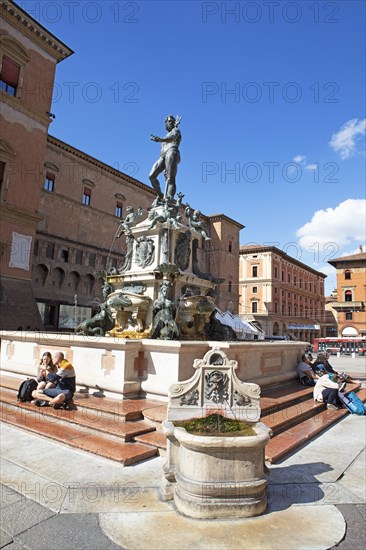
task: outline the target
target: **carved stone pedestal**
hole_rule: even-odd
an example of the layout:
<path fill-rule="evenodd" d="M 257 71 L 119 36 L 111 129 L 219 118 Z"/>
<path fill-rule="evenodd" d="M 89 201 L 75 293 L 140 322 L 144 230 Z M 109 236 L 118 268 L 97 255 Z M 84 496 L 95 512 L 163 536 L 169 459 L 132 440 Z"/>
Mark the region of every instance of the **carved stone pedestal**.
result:
<path fill-rule="evenodd" d="M 163 424 L 164 432 L 168 440 L 168 446 L 162 488 L 163 500 L 173 500 L 179 512 L 190 517 L 203 519 L 249 517 L 261 514 L 265 511 L 267 503 L 267 471 L 265 465 L 265 446 L 271 437 L 271 430 L 259 421 L 260 413 L 259 401 L 260 387 L 256 384 L 241 382 L 235 375 L 237 361 L 230 361 L 220 349 L 215 348 L 204 355 L 203 359 L 194 361 L 195 375 L 189 380 L 171 386 L 167 420 Z M 195 418 L 204 417 L 213 412 L 252 424 L 255 435 L 246 436 L 212 435 L 207 436 L 188 433 L 183 427 L 177 427 L 174 422 Z"/>

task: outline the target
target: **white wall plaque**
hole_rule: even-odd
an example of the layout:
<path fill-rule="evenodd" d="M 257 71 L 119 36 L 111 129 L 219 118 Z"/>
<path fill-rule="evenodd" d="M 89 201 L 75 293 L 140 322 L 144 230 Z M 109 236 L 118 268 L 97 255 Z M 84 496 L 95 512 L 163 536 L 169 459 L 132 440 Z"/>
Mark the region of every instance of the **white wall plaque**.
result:
<path fill-rule="evenodd" d="M 23 269 L 29 271 L 29 265 L 30 253 L 32 241 L 32 237 L 12 232 L 12 241 L 10 255 L 9 267 Z"/>

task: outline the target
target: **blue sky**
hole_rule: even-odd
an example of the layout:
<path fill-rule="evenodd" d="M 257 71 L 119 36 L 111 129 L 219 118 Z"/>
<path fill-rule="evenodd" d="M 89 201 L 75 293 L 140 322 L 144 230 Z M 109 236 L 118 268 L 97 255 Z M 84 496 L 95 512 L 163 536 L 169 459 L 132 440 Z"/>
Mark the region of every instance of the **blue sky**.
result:
<path fill-rule="evenodd" d="M 336 286 L 335 271 L 326 261 L 332 258 L 356 252 L 360 244 L 365 244 L 365 3 L 360 1 L 235 2 L 165 1 L 27 1 L 17 3 L 76 52 L 57 67 L 55 92 L 52 110 L 56 117 L 50 128 L 51 134 L 147 183 L 149 170 L 159 154 L 159 145 L 149 140 L 150 133 L 164 135 L 164 117 L 170 113 L 184 115 L 180 127 L 183 136 L 177 186 L 185 195 L 185 201 L 209 214 L 223 213 L 247 226 L 241 233 L 241 243 L 273 244 L 307 264 L 328 274 L 326 289 L 328 293 Z"/>

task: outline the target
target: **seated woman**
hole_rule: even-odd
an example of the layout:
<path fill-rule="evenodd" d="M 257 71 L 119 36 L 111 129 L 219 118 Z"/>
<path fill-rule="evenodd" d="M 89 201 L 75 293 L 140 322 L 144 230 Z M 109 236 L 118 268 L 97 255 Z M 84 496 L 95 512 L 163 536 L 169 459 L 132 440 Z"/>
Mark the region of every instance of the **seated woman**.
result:
<path fill-rule="evenodd" d="M 68 406 L 74 395 L 76 388 L 75 370 L 71 363 L 64 358 L 64 354 L 61 352 L 57 352 L 54 356 L 54 363 L 58 368 L 56 375 L 57 379 L 57 385 L 53 388 L 37 390 L 32 391 L 32 395 L 35 400 L 34 404 L 40 407 L 44 407 L 50 405 L 57 409 L 64 405 Z M 75 408 L 73 404 L 71 408 Z"/>
<path fill-rule="evenodd" d="M 329 355 L 326 351 L 325 353 L 318 353 L 317 357 L 313 365 L 313 369 L 316 374 L 320 367 L 323 367 L 327 373 L 336 374 L 338 375 L 339 373 L 333 369 L 329 362 Z M 357 380 L 353 380 L 347 373 L 343 372 L 339 375 L 343 382 L 353 383 L 354 382 L 360 382 Z"/>
<path fill-rule="evenodd" d="M 37 378 L 38 385 L 37 386 L 37 390 L 53 388 L 56 386 L 57 380 L 56 371 L 57 373 L 57 366 L 53 364 L 51 353 L 49 352 L 44 352 L 41 359 L 39 366 L 39 374 Z"/>
<path fill-rule="evenodd" d="M 329 373 L 319 377 L 313 391 L 314 401 L 323 402 L 327 404 L 327 408 L 331 410 L 337 410 L 341 408 L 342 404 L 338 396 L 338 391 L 340 390 L 341 378 L 336 374 Z"/>
<path fill-rule="evenodd" d="M 312 358 L 311 354 L 305 353 L 302 357 L 300 362 L 298 366 L 298 372 L 300 383 L 307 386 L 314 386 L 318 377 L 313 371 L 311 362 Z"/>

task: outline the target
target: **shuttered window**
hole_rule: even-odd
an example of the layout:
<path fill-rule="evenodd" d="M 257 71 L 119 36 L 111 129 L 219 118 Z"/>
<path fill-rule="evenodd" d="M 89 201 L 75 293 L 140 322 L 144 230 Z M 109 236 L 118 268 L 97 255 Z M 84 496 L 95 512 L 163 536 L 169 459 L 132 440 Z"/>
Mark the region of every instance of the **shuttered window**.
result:
<path fill-rule="evenodd" d="M 20 73 L 20 66 L 7 57 L 3 56 L 1 72 L 0 77 L 0 83 L 1 89 L 10 95 L 15 96 L 18 85 Z"/>

